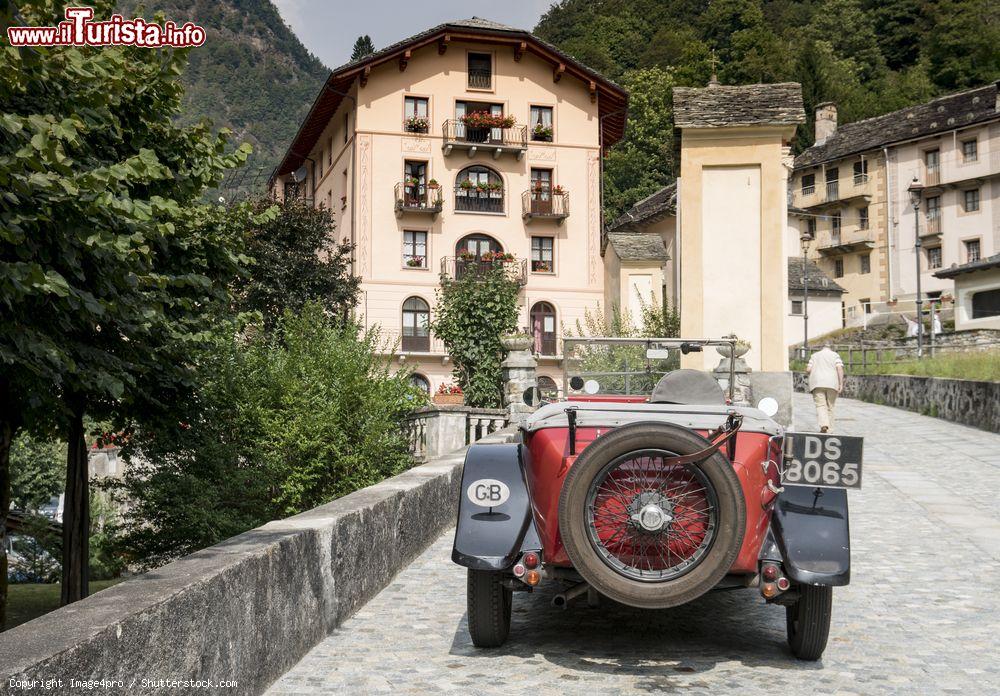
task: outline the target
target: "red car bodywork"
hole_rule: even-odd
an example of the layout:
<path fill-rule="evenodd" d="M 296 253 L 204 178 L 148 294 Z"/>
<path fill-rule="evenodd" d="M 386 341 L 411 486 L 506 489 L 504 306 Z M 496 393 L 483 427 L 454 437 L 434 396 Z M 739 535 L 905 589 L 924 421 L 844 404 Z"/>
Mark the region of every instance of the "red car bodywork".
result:
<path fill-rule="evenodd" d="M 545 428 L 530 434 L 527 444 L 531 457 L 531 463 L 526 472 L 528 488 L 530 492 L 534 518 L 542 544 L 545 562 L 560 566 L 572 566 L 560 537 L 558 513 L 560 495 L 564 479 L 578 456 L 607 429 L 581 427 L 576 430 L 576 455 L 569 455 L 569 432 L 567 428 Z M 775 487 L 779 484 L 778 466 L 772 464 L 765 467 L 765 461 L 778 462 L 780 455 L 780 444 L 765 433 L 741 432 L 737 434 L 735 454 L 732 465 L 741 483 L 746 505 L 746 522 L 743 542 L 739 553 L 730 570 L 732 574 L 752 574 L 757 572 L 758 554 L 766 534 L 776 493 L 768 485 L 769 479 Z M 613 401 L 631 403 L 633 399 L 618 397 Z"/>

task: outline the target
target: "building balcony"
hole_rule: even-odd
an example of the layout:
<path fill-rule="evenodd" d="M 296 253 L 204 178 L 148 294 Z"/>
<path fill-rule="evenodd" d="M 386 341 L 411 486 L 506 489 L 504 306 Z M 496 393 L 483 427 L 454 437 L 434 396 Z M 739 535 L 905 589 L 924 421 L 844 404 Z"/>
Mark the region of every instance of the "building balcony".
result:
<path fill-rule="evenodd" d="M 872 230 L 860 230 L 849 233 L 842 231 L 832 232 L 827 236 L 821 239 L 817 248 L 820 254 L 831 256 L 866 250 L 874 248 L 875 244 L 874 236 Z"/>
<path fill-rule="evenodd" d="M 427 214 L 434 218 L 441 212 L 443 205 L 443 199 L 440 187 L 431 188 L 425 185 L 411 184 L 404 182 L 400 182 L 395 185 L 395 209 L 397 217 L 401 217 L 403 213 L 418 213 Z"/>
<path fill-rule="evenodd" d="M 925 223 L 920 230 L 919 236 L 923 238 L 939 236 L 942 232 L 942 220 L 940 214 L 935 214 L 927 216 Z"/>
<path fill-rule="evenodd" d="M 925 187 L 935 187 L 941 185 L 941 171 L 939 166 L 931 166 L 929 167 L 925 167 L 924 179 L 923 183 Z"/>
<path fill-rule="evenodd" d="M 560 225 L 569 215 L 569 196 L 568 192 L 531 189 L 522 193 L 522 199 L 523 217 L 528 220 L 535 219 L 547 219 L 556 220 Z"/>
<path fill-rule="evenodd" d="M 474 186 L 455 186 L 455 211 L 462 212 L 468 212 L 498 214 L 505 214 L 505 195 L 502 187 L 485 189 Z"/>
<path fill-rule="evenodd" d="M 526 284 L 527 274 L 527 259 L 518 260 L 511 257 L 498 260 L 473 256 L 447 257 L 441 259 L 441 276 L 447 279 L 460 280 L 470 277 L 480 277 L 501 268 L 510 279 L 515 281 L 522 286 Z"/>
<path fill-rule="evenodd" d="M 491 153 L 495 159 L 506 153 L 514 154 L 518 160 L 522 159 L 527 150 L 528 137 L 527 126 L 516 124 L 510 127 L 493 128 L 487 127 L 470 127 L 460 119 L 448 119 L 443 124 L 443 150 L 446 157 L 456 150 L 465 150 L 470 158 L 480 152 Z"/>
<path fill-rule="evenodd" d="M 800 189 L 794 193 L 793 199 L 799 207 L 806 209 L 810 208 L 827 206 L 856 201 L 870 202 L 873 194 L 874 182 L 868 174 L 860 174 L 842 179 L 829 181 L 811 188 Z"/>

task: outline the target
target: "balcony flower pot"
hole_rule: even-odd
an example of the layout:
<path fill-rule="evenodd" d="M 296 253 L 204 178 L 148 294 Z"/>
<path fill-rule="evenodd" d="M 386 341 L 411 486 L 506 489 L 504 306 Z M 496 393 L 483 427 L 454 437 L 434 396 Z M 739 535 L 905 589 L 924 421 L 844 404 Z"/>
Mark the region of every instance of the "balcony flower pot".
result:
<path fill-rule="evenodd" d="M 440 184 L 435 179 L 431 179 L 427 184 L 428 188 L 436 190 L 440 187 Z"/>
<path fill-rule="evenodd" d="M 532 337 L 527 334 L 510 334 L 505 336 L 501 337 L 501 345 L 508 351 L 524 351 L 529 349 L 532 344 Z"/>
<path fill-rule="evenodd" d="M 464 405 L 464 394 L 435 394 L 432 399 L 434 404 L 439 405 Z"/>
<path fill-rule="evenodd" d="M 740 358 L 748 352 L 751 348 L 751 344 L 747 341 L 737 340 L 734 347 L 734 354 L 732 357 Z M 731 357 L 730 347 L 728 346 L 716 346 L 715 349 L 720 355 L 726 358 Z M 731 338 L 731 336 L 725 338 Z"/>

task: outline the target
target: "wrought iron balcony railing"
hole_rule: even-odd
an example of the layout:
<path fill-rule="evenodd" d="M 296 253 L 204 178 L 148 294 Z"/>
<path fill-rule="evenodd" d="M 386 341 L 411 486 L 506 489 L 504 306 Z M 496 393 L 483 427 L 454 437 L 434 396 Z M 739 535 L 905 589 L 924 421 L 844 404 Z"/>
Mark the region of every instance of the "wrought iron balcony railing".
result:
<path fill-rule="evenodd" d="M 504 189 L 491 189 L 487 190 L 474 187 L 455 186 L 455 210 L 464 212 L 497 213 L 501 214 L 505 212 L 504 199 Z"/>
<path fill-rule="evenodd" d="M 443 257 L 441 263 L 441 276 L 450 279 L 459 280 L 469 277 L 479 277 L 501 268 L 508 277 L 522 286 L 526 283 L 527 273 L 527 259 L 499 260 L 491 259 L 485 260 L 479 257 Z"/>
<path fill-rule="evenodd" d="M 460 119 L 449 119 L 443 123 L 443 147 L 445 155 L 449 155 L 455 148 L 470 150 L 470 156 L 480 149 L 493 153 L 495 158 L 506 152 L 514 153 L 520 160 L 527 149 L 527 126 L 516 124 L 508 128 L 478 127 L 469 126 Z"/>
<path fill-rule="evenodd" d="M 468 87 L 474 89 L 491 89 L 492 85 L 492 71 L 487 69 L 470 69 L 468 72 Z"/>
<path fill-rule="evenodd" d="M 442 211 L 443 199 L 440 187 L 431 188 L 425 184 L 412 184 L 405 182 L 400 182 L 395 185 L 395 209 L 398 216 L 405 212 L 427 213 L 435 216 Z"/>
<path fill-rule="evenodd" d="M 550 219 L 561 221 L 569 216 L 569 194 L 565 192 L 554 193 L 547 189 L 540 190 L 532 189 L 522 193 L 523 217 L 529 219 L 533 218 Z"/>

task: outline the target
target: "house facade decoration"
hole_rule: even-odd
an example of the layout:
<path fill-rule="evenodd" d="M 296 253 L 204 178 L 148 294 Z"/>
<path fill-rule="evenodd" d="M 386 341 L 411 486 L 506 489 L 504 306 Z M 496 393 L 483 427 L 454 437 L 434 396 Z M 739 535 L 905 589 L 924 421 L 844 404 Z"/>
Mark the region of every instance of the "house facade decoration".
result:
<path fill-rule="evenodd" d="M 530 33 L 478 18 L 442 24 L 332 71 L 269 183 L 275 196 L 300 195 L 335 212 L 335 234 L 356 243 L 354 272 L 360 276 L 362 299 L 356 313 L 366 326 L 378 326 L 399 343 L 393 358 L 414 368 L 416 381 L 432 390 L 451 379 L 452 366 L 441 342 L 428 330 L 440 277 L 473 272 L 482 264 L 505 264 L 522 285 L 520 324 L 536 336 L 540 376 L 562 383 L 558 367 L 559 327 L 583 320 L 586 310 L 600 311 L 604 300 L 604 277 L 600 264 L 601 215 L 600 186 L 602 151 L 620 139 L 625 125 L 627 96 L 623 89 Z"/>

